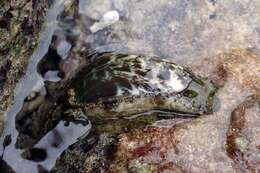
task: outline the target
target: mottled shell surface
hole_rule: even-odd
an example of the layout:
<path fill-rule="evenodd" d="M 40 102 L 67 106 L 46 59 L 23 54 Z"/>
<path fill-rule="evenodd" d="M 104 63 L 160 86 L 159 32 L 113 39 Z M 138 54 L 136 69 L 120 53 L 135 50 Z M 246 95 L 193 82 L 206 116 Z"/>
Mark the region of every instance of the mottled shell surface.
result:
<path fill-rule="evenodd" d="M 212 83 L 208 80 L 199 78 L 194 75 L 188 70 L 179 65 L 166 60 L 162 60 L 155 57 L 148 56 L 119 54 L 111 53 L 104 53 L 100 55 L 96 55 L 91 58 L 91 63 L 80 71 L 72 81 L 69 92 L 70 99 L 70 103 L 75 106 L 83 106 L 89 116 L 113 117 L 124 116 L 128 116 L 149 111 L 166 111 L 175 114 L 179 114 L 189 116 L 195 116 L 203 114 L 208 114 L 212 112 L 212 100 L 216 89 Z"/>

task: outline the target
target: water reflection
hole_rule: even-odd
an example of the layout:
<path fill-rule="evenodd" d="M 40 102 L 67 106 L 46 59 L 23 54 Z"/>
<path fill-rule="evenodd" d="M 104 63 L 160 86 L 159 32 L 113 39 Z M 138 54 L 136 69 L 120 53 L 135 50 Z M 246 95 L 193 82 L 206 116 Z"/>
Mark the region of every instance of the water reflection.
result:
<path fill-rule="evenodd" d="M 154 55 L 183 62 L 187 60 L 192 61 L 197 58 L 214 55 L 234 47 L 259 46 L 256 40 L 259 36 L 258 13 L 251 11 L 251 15 L 242 16 L 243 20 L 238 16 L 228 13 L 234 10 L 232 6 L 225 8 L 216 5 L 215 1 L 211 5 L 203 1 L 192 2 L 180 0 L 174 1 L 163 0 L 159 2 L 155 0 L 133 0 L 129 1 L 113 0 L 79 0 L 79 5 L 70 6 L 67 10 L 63 11 L 64 5 L 71 2 L 68 0 L 57 0 L 48 13 L 46 20 L 47 25 L 40 39 L 39 47 L 31 58 L 26 75 L 18 88 L 14 106 L 7 114 L 6 127 L 3 137 L 11 134 L 10 145 L 2 146 L 0 150 L 4 151 L 2 166 L 5 173 L 10 171 L 9 164 L 16 172 L 32 172 L 48 170 L 52 168 L 57 157 L 70 145 L 76 142 L 80 136 L 87 134 L 92 126 L 85 121 L 65 121 L 62 114 L 65 105 L 61 106 L 61 110 L 56 111 L 57 115 L 51 126 L 52 131 L 43 131 L 40 127 L 44 125 L 45 121 L 36 116 L 53 109 L 52 105 L 59 100 L 51 100 L 57 95 L 61 95 L 58 90 L 46 91 L 46 83 L 52 84 L 60 81 L 65 77 L 64 73 L 68 75 L 80 64 L 79 57 L 86 57 L 84 53 L 88 48 L 100 52 L 116 52 Z M 17 114 L 27 102 L 31 102 L 27 106 L 30 113 L 36 110 L 36 114 L 24 116 L 15 123 Z M 110 11 L 117 12 L 109 23 L 104 22 L 104 16 Z M 104 127 L 103 121 L 95 123 L 102 132 L 115 127 L 113 125 Z M 30 119 L 34 117 L 39 121 L 34 126 Z M 21 149 L 17 149 L 17 143 L 25 142 Z M 90 29 L 94 25 L 99 23 L 99 28 Z M 223 10 L 225 17 L 218 13 Z M 121 121 L 114 122 L 120 124 L 126 123 Z M 129 122 L 129 128 L 135 123 Z M 34 139 L 28 143 L 28 138 Z M 47 101 L 48 106 L 43 108 Z M 250 22 L 254 24 L 252 29 Z M 60 74 L 59 68 L 63 70 Z M 199 9 L 209 9 L 204 11 Z M 216 17 L 212 18 L 213 13 Z M 46 102 L 46 94 L 48 97 Z"/>
<path fill-rule="evenodd" d="M 65 121 L 60 121 L 58 125 L 52 130 L 48 133 L 37 143 L 31 148 L 24 150 L 18 150 L 12 145 L 8 146 L 5 151 L 4 157 L 3 158 L 5 162 L 12 166 L 12 168 L 18 172 L 24 173 L 33 172 L 37 172 L 38 167 L 39 165 L 49 171 L 54 165 L 56 160 L 64 150 L 68 148 L 73 143 L 77 142 L 78 138 L 87 135 L 91 128 L 91 124 L 85 125 L 78 123 L 71 122 L 67 126 Z"/>
<path fill-rule="evenodd" d="M 53 101 L 48 94 L 45 83 L 52 82 L 57 82 L 62 79 L 58 76 L 57 65 L 60 60 L 59 56 L 65 56 L 71 46 L 67 44 L 59 45 L 58 53 L 54 54 L 51 48 L 50 48 L 54 39 L 53 35 L 57 29 L 57 25 L 56 21 L 57 17 L 63 10 L 65 5 L 71 2 L 70 1 L 56 0 L 46 16 L 46 27 L 42 33 L 37 50 L 33 54 L 25 76 L 17 89 L 14 106 L 8 111 L 7 116 L 8 117 L 5 123 L 5 129 L 3 135 L 3 144 L 1 147 L 1 158 L 0 162 L 1 172 L 16 172 L 21 173 L 36 172 L 46 170 L 50 170 L 54 165 L 56 160 L 64 150 L 77 141 L 81 137 L 87 135 L 91 128 L 91 125 L 87 119 L 83 119 L 75 121 L 71 120 L 64 120 L 56 121 L 51 125 L 54 127 L 49 127 L 47 131 L 43 131 L 42 127 L 47 124 L 38 116 L 49 110 L 44 110 L 44 108 L 52 108 L 51 106 Z M 44 56 L 49 58 L 52 63 L 44 64 L 45 69 L 40 67 L 39 63 Z M 19 118 L 19 114 L 25 115 Z M 25 145 L 20 145 L 23 141 Z M 63 112 L 57 112 L 61 114 Z M 28 139 L 34 139 L 31 141 Z M 46 102 L 48 103 L 46 107 Z"/>

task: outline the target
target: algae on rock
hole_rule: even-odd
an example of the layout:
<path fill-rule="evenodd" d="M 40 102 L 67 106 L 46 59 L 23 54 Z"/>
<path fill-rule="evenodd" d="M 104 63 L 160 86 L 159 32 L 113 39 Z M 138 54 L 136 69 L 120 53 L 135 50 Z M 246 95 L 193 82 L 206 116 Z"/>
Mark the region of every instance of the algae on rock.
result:
<path fill-rule="evenodd" d="M 13 102 L 14 90 L 16 85 L 25 72 L 30 56 L 33 52 L 38 43 L 39 33 L 44 22 L 44 17 L 46 12 L 50 5 L 50 1 L 46 0 L 41 1 L 37 1 L 29 0 L 31 1 L 21 0 L 18 1 L 14 0 L 9 1 L 1 1 L 0 4 L 0 94 L 0 101 L 1 99 L 0 108 L 0 132 L 3 124 L 4 118 L 3 119 L 4 113 L 7 109 Z"/>

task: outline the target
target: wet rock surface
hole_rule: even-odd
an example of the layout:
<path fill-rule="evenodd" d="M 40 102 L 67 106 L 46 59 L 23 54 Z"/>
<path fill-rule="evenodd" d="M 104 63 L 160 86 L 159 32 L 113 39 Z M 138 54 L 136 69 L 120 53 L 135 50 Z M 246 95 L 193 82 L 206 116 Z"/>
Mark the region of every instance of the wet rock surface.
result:
<path fill-rule="evenodd" d="M 259 100 L 260 73 L 259 30 L 260 19 L 259 14 L 260 5 L 258 0 L 246 1 L 200 1 L 194 2 L 178 0 L 173 2 L 165 0 L 157 1 L 80 0 L 73 2 L 65 1 L 55 1 L 58 5 L 49 10 L 53 19 L 46 23 L 47 29 L 44 39 L 40 39 L 38 47 L 22 83 L 14 107 L 7 113 L 6 126 L 1 141 L 5 141 L 10 136 L 9 144 L 0 147 L 3 152 L 3 158 L 0 165 L 4 172 L 106 172 L 258 172 L 260 163 Z M 118 119 L 106 120 L 100 117 L 88 116 L 88 112 L 70 103 L 68 88 L 75 77 L 89 62 L 94 53 L 102 54 L 104 52 L 111 52 L 141 55 L 155 55 L 183 65 L 192 71 L 196 76 L 207 77 L 215 83 L 219 88 L 214 101 L 213 113 L 196 118 L 186 118 L 158 113 L 149 112 L 142 116 L 134 116 L 129 119 Z M 0 95 L 4 101 L 2 105 L 10 104 L 11 92 L 19 78 L 11 79 L 17 74 L 23 74 L 30 51 L 24 51 L 29 54 L 16 55 L 22 57 L 16 61 L 8 57 L 6 61 L 0 61 L 0 90 L 6 91 L 8 96 L 4 93 Z M 29 1 L 28 5 L 21 9 L 34 6 L 36 10 L 27 11 L 29 16 L 18 29 L 23 36 L 30 35 L 30 39 L 38 39 L 34 35 L 41 24 L 43 7 L 47 5 Z M 12 18 L 11 9 L 7 8 L 0 19 L 0 23 L 10 27 L 3 28 L 4 33 L 14 28 L 10 22 Z M 13 71 L 14 63 L 20 63 L 23 70 Z M 18 46 L 19 37 L 12 37 L 14 44 Z M 16 49 L 9 48 L 5 55 L 12 56 L 11 51 Z M 28 49 L 26 43 L 21 52 Z M 17 162 L 13 162 L 14 158 L 19 158 Z M 11 1 L 12 5 L 20 5 Z M 77 80 L 83 79 L 78 76 Z"/>
<path fill-rule="evenodd" d="M 7 109 L 13 103 L 14 93 L 14 89 L 20 78 L 24 75 L 29 58 L 33 52 L 34 49 L 37 45 L 40 30 L 43 24 L 47 9 L 48 9 L 51 3 L 46 0 L 40 2 L 36 1 L 23 1 L 25 0 L 19 1 L 12 0 L 10 1 L 0 1 L 0 43 L 1 41 L 0 50 L 0 101 L 1 99 L 0 108 L 0 131 L 2 131 L 4 118 L 4 113 Z"/>
<path fill-rule="evenodd" d="M 256 173 L 259 169 L 259 159 L 260 153 L 258 141 L 260 141 L 259 134 L 259 106 L 257 102 L 259 90 L 255 93 L 254 87 L 257 87 L 254 79 L 258 79 L 259 70 L 255 69 L 250 70 L 252 79 L 248 75 L 243 79 L 244 73 L 236 73 L 232 75 L 233 68 L 239 71 L 255 61 L 259 61 L 259 57 L 247 51 L 238 50 L 218 57 L 223 59 L 214 64 L 216 61 L 212 57 L 212 61 L 204 61 L 198 66 L 193 67 L 194 71 L 199 70 L 198 72 L 203 73 L 204 69 L 209 75 L 216 77 L 221 81 L 225 81 L 217 94 L 221 104 L 218 110 L 213 115 L 186 122 L 182 122 L 174 125 L 170 120 L 166 122 L 170 127 L 164 127 L 165 122 L 155 126 L 133 132 L 134 133 L 124 134 L 119 137 L 118 149 L 115 155 L 115 161 L 110 168 L 112 172 L 118 172 L 116 170 L 134 172 L 138 170 L 147 169 L 148 172 L 160 172 L 174 170 L 176 166 L 181 168 L 185 172 L 243 172 L 247 171 Z M 231 68 L 222 73 L 217 72 L 216 76 L 207 69 L 213 68 L 215 71 L 219 65 L 225 65 L 227 62 Z M 247 63 L 243 61 L 245 57 L 252 60 Z M 245 84 L 245 80 L 252 80 L 250 83 Z M 235 56 L 237 57 L 231 61 L 227 60 Z M 248 87 L 248 92 L 244 89 Z M 213 64 L 218 66 L 211 66 Z"/>
<path fill-rule="evenodd" d="M 101 172 L 107 169 L 110 163 L 108 159 L 109 156 L 114 152 L 115 144 L 117 140 L 114 136 L 105 133 L 97 137 L 94 133 L 90 138 L 82 140 L 75 144 L 70 147 L 69 149 L 64 152 L 60 159 L 58 159 L 54 169 L 51 170 L 54 172 L 61 172 L 59 173 L 66 172 Z"/>
<path fill-rule="evenodd" d="M 259 47 L 259 5 L 259 1 L 255 0 L 251 1 L 238 1 L 234 0 L 227 2 L 223 0 L 216 1 L 206 0 L 193 2 L 185 0 L 170 1 L 166 0 L 156 1 L 145 0 L 139 1 L 135 0 L 121 1 L 110 0 L 103 3 L 103 1 L 89 0 L 91 1 L 80 1 L 79 13 L 83 16 L 83 21 L 87 22 L 87 18 L 94 20 L 99 20 L 108 11 L 113 10 L 117 10 L 120 16 L 120 20 L 116 23 L 110 26 L 101 32 L 97 32 L 93 37 L 88 37 L 89 39 L 94 40 L 93 45 L 103 50 L 107 50 L 112 49 L 130 52 L 137 52 L 143 54 L 151 54 L 170 59 L 187 61 L 193 59 L 195 60 L 204 57 L 210 57 L 224 52 L 228 52 L 232 49 L 237 48 L 250 48 Z"/>
<path fill-rule="evenodd" d="M 260 163 L 259 150 L 259 127 L 260 123 L 259 122 L 260 118 L 259 117 L 259 107 L 254 96 L 250 96 L 233 111 L 231 115 L 230 127 L 227 133 L 227 152 L 229 156 L 233 159 L 236 164 L 236 169 L 242 172 L 244 172 L 248 170 L 252 172 L 258 172 Z"/>

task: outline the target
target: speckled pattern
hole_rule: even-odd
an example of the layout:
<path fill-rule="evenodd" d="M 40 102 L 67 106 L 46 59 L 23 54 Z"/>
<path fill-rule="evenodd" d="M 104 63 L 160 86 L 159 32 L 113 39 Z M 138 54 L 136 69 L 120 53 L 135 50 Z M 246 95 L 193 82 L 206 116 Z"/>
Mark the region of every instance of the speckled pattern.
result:
<path fill-rule="evenodd" d="M 55 69 L 45 68 L 48 72 L 43 75 L 44 79 L 55 79 L 58 74 L 57 68 L 61 68 L 62 75 L 56 80 L 71 79 L 77 72 L 83 73 L 81 66 L 85 67 L 84 61 L 88 53 L 87 48 L 95 49 L 99 52 L 113 52 L 130 54 L 155 55 L 188 67 L 196 74 L 210 79 L 220 87 L 216 95 L 218 105 L 212 114 L 198 117 L 178 120 L 163 116 L 164 120 L 158 121 L 157 115 L 148 113 L 141 116 L 120 117 L 107 120 L 103 115 L 116 115 L 113 109 L 114 102 L 107 102 L 104 96 L 95 101 L 95 95 L 91 103 L 82 102 L 79 98 L 71 97 L 75 104 L 68 104 L 66 93 L 76 96 L 84 96 L 84 90 L 75 88 L 71 84 L 71 91 L 66 88 L 69 81 L 55 82 L 46 82 L 47 96 L 47 101 L 37 106 L 38 99 L 31 98 L 25 107 L 35 106 L 33 112 L 24 112 L 27 116 L 20 122 L 34 133 L 23 137 L 23 130 L 18 129 L 19 137 L 9 133 L 16 130 L 14 122 L 7 116 L 3 139 L 11 136 L 11 143 L 5 147 L 4 160 L 0 166 L 5 168 L 3 172 L 12 172 L 11 168 L 20 172 L 26 172 L 27 166 L 32 166 L 40 172 L 46 172 L 51 166 L 45 167 L 43 162 L 47 163 L 49 158 L 56 159 L 50 156 L 56 152 L 49 152 L 47 159 L 42 162 L 36 162 L 20 159 L 21 150 L 13 148 L 19 146 L 30 151 L 33 146 L 47 136 L 50 131 L 57 135 L 55 125 L 59 124 L 68 131 L 62 131 L 67 135 L 66 141 L 74 142 L 70 133 L 74 128 L 70 129 L 71 123 L 66 122 L 75 120 L 74 115 L 78 113 L 88 116 L 93 126 L 97 140 L 92 140 L 92 135 L 84 137 L 64 151 L 53 168 L 54 172 L 107 172 L 134 172 L 141 173 L 146 172 L 153 173 L 157 172 L 226 173 L 259 172 L 260 158 L 259 84 L 260 22 L 260 0 L 202 0 L 198 1 L 182 0 L 78 0 L 71 6 L 67 5 L 65 11 L 58 17 L 58 21 L 49 25 L 58 24 L 60 28 L 55 32 L 59 37 L 57 41 L 59 46 L 52 45 L 61 60 L 61 64 L 56 64 Z M 10 105 L 13 95 L 14 88 L 26 68 L 27 60 L 37 44 L 38 34 L 47 6 L 47 0 L 40 2 L 32 0 L 24 1 L 11 0 L 1 1 L 0 20 L 0 36 L 3 41 L 0 47 L 0 64 L 1 68 L 0 83 L 3 78 L 3 93 L 0 92 L 0 122 L 4 119 L 1 113 Z M 124 83 L 133 84 L 131 75 L 127 73 L 124 81 L 121 87 L 113 87 L 119 80 L 113 80 L 111 85 L 103 85 L 92 90 L 112 93 L 112 98 L 128 98 L 120 105 L 114 105 L 120 111 L 127 108 L 127 104 L 136 108 L 147 103 L 149 110 L 162 103 L 160 99 L 155 99 L 151 96 L 143 98 L 139 85 L 133 85 L 134 90 Z M 109 25 L 105 25 L 96 32 L 91 32 L 91 25 L 102 22 L 102 17 L 110 11 L 115 11 L 119 14 L 119 18 Z M 160 69 L 152 69 L 150 83 L 159 88 L 163 88 L 157 75 Z M 31 88 L 21 83 L 21 96 L 14 103 L 22 104 L 24 97 Z M 52 149 L 59 149 L 57 141 L 65 141 L 55 135 L 53 141 L 43 140 Z M 180 87 L 168 85 L 165 89 L 170 89 L 182 90 L 184 85 L 175 78 Z M 37 73 L 32 70 L 27 79 L 32 79 Z M 85 77 L 77 76 L 79 84 L 83 84 Z M 112 79 L 124 73 L 111 73 Z M 37 66 L 32 57 L 29 66 Z M 110 114 L 103 112 L 104 108 L 111 108 Z M 82 119 L 76 119 L 75 124 L 82 123 Z M 192 86 L 194 79 L 188 82 L 188 87 Z M 46 45 L 49 39 L 42 39 Z M 109 71 L 107 67 L 99 72 Z M 73 111 L 63 111 L 69 107 Z M 90 82 L 95 79 L 86 77 Z M 92 110 L 86 104 L 94 106 Z M 88 112 L 98 117 L 87 115 Z M 168 74 L 162 73 L 166 79 Z M 138 73 L 139 79 L 144 78 Z M 191 96 L 197 95 L 190 91 Z M 111 80 L 104 77 L 106 82 Z M 33 85 L 38 83 L 26 82 Z M 53 72 L 51 78 L 47 76 Z M 172 99 L 169 103 L 176 103 Z M 0 151 L 4 148 L 0 144 Z M 149 125 L 155 121 L 154 126 Z M 135 114 L 140 110 L 134 110 Z M 126 116 L 132 113 L 126 112 Z M 49 60 L 53 57 L 51 53 Z M 43 58 L 38 55 L 38 59 Z"/>
<path fill-rule="evenodd" d="M 93 56 L 89 67 L 88 65 L 76 75 L 72 82 L 71 88 L 69 92 L 71 104 L 84 106 L 88 116 L 101 116 L 106 117 L 115 116 L 125 116 L 153 110 L 165 110 L 174 113 L 179 113 L 188 116 L 203 114 L 207 114 L 212 112 L 212 99 L 216 89 L 213 84 L 209 81 L 195 76 L 185 68 L 169 61 L 156 58 L 155 57 L 109 53 Z"/>

